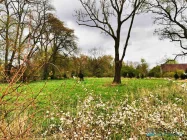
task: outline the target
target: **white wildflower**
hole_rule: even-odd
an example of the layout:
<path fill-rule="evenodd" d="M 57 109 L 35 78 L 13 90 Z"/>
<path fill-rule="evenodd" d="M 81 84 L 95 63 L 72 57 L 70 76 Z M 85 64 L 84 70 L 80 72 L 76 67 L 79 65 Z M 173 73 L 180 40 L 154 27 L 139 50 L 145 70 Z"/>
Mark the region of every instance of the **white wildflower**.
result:
<path fill-rule="evenodd" d="M 173 120 L 174 120 L 174 123 L 177 123 L 178 119 L 176 116 Z"/>
<path fill-rule="evenodd" d="M 52 117 L 49 119 L 53 120 L 56 118 Z"/>
<path fill-rule="evenodd" d="M 186 86 L 186 83 L 185 83 L 180 86 L 183 88 L 187 87 Z"/>

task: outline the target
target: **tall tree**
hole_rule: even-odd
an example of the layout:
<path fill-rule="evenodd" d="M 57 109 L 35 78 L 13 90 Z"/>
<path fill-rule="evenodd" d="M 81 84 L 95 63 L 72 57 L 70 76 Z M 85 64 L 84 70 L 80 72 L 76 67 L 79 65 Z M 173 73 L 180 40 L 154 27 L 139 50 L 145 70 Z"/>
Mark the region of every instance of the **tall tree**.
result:
<path fill-rule="evenodd" d="M 82 9 L 76 11 L 77 23 L 80 25 L 97 28 L 101 30 L 103 32 L 108 35 L 114 40 L 115 60 L 115 71 L 113 83 L 120 84 L 121 82 L 121 72 L 122 62 L 125 56 L 127 47 L 128 46 L 128 42 L 130 38 L 130 35 L 135 17 L 136 14 L 142 5 L 144 1 L 144 0 L 115 0 L 99 0 L 101 1 L 95 0 L 79 0 L 82 6 Z M 121 59 L 119 54 L 121 37 L 122 25 L 129 20 L 130 20 L 130 24 L 125 44 L 123 48 Z M 127 5 L 131 5 L 131 7 L 129 6 Z M 130 11 L 129 13 L 127 12 Z"/>
<path fill-rule="evenodd" d="M 51 78 L 54 79 L 55 77 L 55 66 L 58 54 L 60 54 L 64 56 L 68 56 L 69 54 L 73 53 L 77 50 L 77 46 L 76 42 L 77 38 L 74 34 L 74 30 L 68 28 L 63 25 L 65 24 L 53 15 L 51 13 L 48 17 L 48 22 L 50 27 L 50 31 L 53 37 L 53 45 L 50 47 L 52 47 L 52 51 L 51 55 L 49 59 L 49 62 L 51 62 L 53 66 L 52 69 L 52 74 Z"/>
<path fill-rule="evenodd" d="M 40 29 L 45 23 L 43 22 L 42 21 L 44 17 L 40 10 L 44 3 L 45 3 L 49 0 L 41 0 L 43 1 L 35 0 L 4 0 L 4 1 L 0 3 L 1 6 L 0 9 L 1 16 L 0 21 L 0 34 L 1 38 L 0 39 L 3 43 L 4 44 L 0 47 L 3 47 L 4 52 L 5 70 L 4 70 L 7 77 L 10 77 L 12 67 L 16 66 L 20 67 L 21 63 L 22 62 L 26 62 L 26 58 L 28 59 L 30 58 L 32 53 L 33 53 L 33 49 L 38 42 L 36 41 L 29 41 L 34 38 L 34 36 Z M 40 21 L 35 22 L 34 22 L 34 20 L 35 19 L 40 19 Z M 30 43 L 33 47 L 27 44 L 29 43 L 27 42 L 32 42 L 34 43 Z M 33 24 L 30 22 L 33 22 Z"/>
<path fill-rule="evenodd" d="M 155 19 L 154 23 L 160 26 L 158 27 L 160 28 L 156 29 L 156 33 L 160 36 L 160 39 L 169 39 L 173 42 L 178 42 L 183 51 L 182 53 L 177 55 L 178 56 L 185 55 L 187 54 L 186 49 L 187 51 L 187 46 L 186 42 L 187 36 L 187 14 L 186 16 L 187 8 L 187 1 L 185 0 L 149 0 L 147 3 L 147 7 L 149 12 L 150 11 L 155 14 L 154 19 Z"/>
<path fill-rule="evenodd" d="M 54 79 L 55 77 L 55 71 L 57 67 L 56 64 L 57 57 L 62 56 L 67 56 L 70 54 L 75 52 L 77 48 L 76 39 L 77 39 L 75 35 L 74 34 L 74 30 L 68 28 L 64 26 L 64 23 L 57 18 L 52 14 L 47 14 L 46 19 L 44 30 L 39 40 L 40 44 L 38 49 L 40 53 L 41 57 L 41 58 L 43 61 L 43 79 L 47 79 L 49 75 L 50 68 L 52 65 L 51 73 L 52 71 L 51 78 Z"/>
<path fill-rule="evenodd" d="M 97 48 L 95 47 L 89 50 L 90 55 L 88 63 L 88 68 L 92 75 L 93 76 L 99 77 L 103 77 L 103 76 L 108 74 L 109 76 L 110 71 L 114 72 L 113 71 L 112 63 L 113 59 L 112 57 L 107 55 L 103 55 L 103 52 L 101 48 Z"/>
<path fill-rule="evenodd" d="M 136 68 L 139 72 L 141 75 L 142 76 L 144 77 L 147 76 L 148 72 L 148 64 L 145 60 L 145 59 L 142 58 L 141 60 L 141 64 L 139 64 Z"/>

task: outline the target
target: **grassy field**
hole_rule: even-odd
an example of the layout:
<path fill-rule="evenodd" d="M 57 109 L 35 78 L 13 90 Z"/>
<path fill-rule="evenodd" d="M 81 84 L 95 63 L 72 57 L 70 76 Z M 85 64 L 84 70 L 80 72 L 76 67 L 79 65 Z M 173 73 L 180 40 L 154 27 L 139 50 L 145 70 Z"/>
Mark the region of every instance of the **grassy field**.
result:
<path fill-rule="evenodd" d="M 40 94 L 40 96 L 46 96 L 53 94 L 54 98 L 58 96 L 59 94 L 63 96 L 68 96 L 72 98 L 74 98 L 76 95 L 81 96 L 85 96 L 90 92 L 94 92 L 94 94 L 100 94 L 108 98 L 112 97 L 117 95 L 117 97 L 122 97 L 131 94 L 138 95 L 136 96 L 140 95 L 139 91 L 141 90 L 145 90 L 154 91 L 161 88 L 170 86 L 172 84 L 171 83 L 165 80 L 161 79 L 133 79 L 122 79 L 122 85 L 115 86 L 111 84 L 112 82 L 112 78 L 86 78 L 85 81 L 79 82 L 78 81 L 73 79 L 65 80 L 44 81 L 31 83 L 27 85 L 25 91 L 30 90 L 30 92 L 36 93 L 40 91 L 41 88 L 43 90 Z"/>
<path fill-rule="evenodd" d="M 64 138 L 71 139 L 87 138 L 92 139 L 99 137 L 96 139 L 124 139 L 136 137 L 144 139 L 149 135 L 157 138 L 177 139 L 186 135 L 187 121 L 186 117 L 187 107 L 186 101 L 187 97 L 186 85 L 183 83 L 160 79 L 122 79 L 122 85 L 111 85 L 112 78 L 85 78 L 85 80 L 81 82 L 77 79 L 58 80 L 33 82 L 25 84 L 17 84 L 9 86 L 5 84 L 1 84 L 2 97 L 1 102 L 1 120 L 11 120 L 12 122 L 6 126 L 16 125 L 13 123 L 18 122 L 16 118 L 18 117 L 32 116 L 31 119 L 26 117 L 28 122 L 32 124 L 32 132 L 26 132 L 30 135 L 34 137 L 51 137 L 48 139 L 52 139 L 57 135 L 60 139 Z M 2 131 L 0 134 L 1 137 L 6 134 Z M 2 115 L 4 110 L 9 115 Z M 153 129 L 149 134 L 148 129 Z"/>
<path fill-rule="evenodd" d="M 34 82 L 27 85 L 21 85 L 20 91 L 21 91 L 25 94 L 34 96 L 40 94 L 37 98 L 39 107 L 44 107 L 51 103 L 47 102 L 49 101 L 53 101 L 60 102 L 62 108 L 66 110 L 67 109 L 76 107 L 78 101 L 82 101 L 90 94 L 98 95 L 101 96 L 104 101 L 108 101 L 114 99 L 117 101 L 120 100 L 124 100 L 127 96 L 131 96 L 132 100 L 133 100 L 142 96 L 142 94 L 147 94 L 147 91 L 153 92 L 163 88 L 169 88 L 171 85 L 171 83 L 165 80 L 161 79 L 122 79 L 122 85 L 115 86 L 111 84 L 112 82 L 112 78 L 85 78 L 85 80 L 81 82 L 78 81 L 78 79 L 59 80 Z"/>
<path fill-rule="evenodd" d="M 176 84 L 171 82 L 171 81 L 160 79 L 122 79 L 122 84 L 116 86 L 111 84 L 112 82 L 112 78 L 85 78 L 85 81 L 79 82 L 80 81 L 74 79 L 64 80 L 44 81 L 31 83 L 27 85 L 23 85 L 25 91 L 33 94 L 30 95 L 36 95 L 39 93 L 38 101 L 42 104 L 46 102 L 49 97 L 54 101 L 59 100 L 64 103 L 65 108 L 69 103 L 70 107 L 73 104 L 77 104 L 74 102 L 78 102 L 78 97 L 80 101 L 84 100 L 89 94 L 95 95 L 95 96 L 99 95 L 104 101 L 108 101 L 114 99 L 117 101 L 120 100 L 125 100 L 127 96 L 131 97 L 132 101 L 141 97 L 149 94 L 152 93 L 156 95 L 161 96 L 160 98 L 168 100 L 170 99 L 177 98 L 185 98 L 183 94 L 180 93 L 184 91 L 178 89 L 180 88 L 176 88 Z"/>

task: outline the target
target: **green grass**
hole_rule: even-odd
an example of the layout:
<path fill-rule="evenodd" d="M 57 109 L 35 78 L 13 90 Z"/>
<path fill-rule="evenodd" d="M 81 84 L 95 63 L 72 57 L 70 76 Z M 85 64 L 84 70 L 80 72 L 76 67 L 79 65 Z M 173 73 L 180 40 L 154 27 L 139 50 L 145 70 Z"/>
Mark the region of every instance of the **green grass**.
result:
<path fill-rule="evenodd" d="M 45 96 L 51 96 L 53 99 L 61 97 L 74 99 L 77 95 L 81 98 L 87 96 L 87 94 L 93 92 L 97 95 L 98 94 L 107 99 L 109 99 L 112 97 L 116 96 L 119 98 L 123 97 L 127 95 L 133 94 L 138 96 L 140 94 L 139 91 L 143 90 L 156 91 L 156 90 L 161 88 L 170 86 L 170 84 L 168 81 L 161 79 L 122 79 L 122 84 L 120 85 L 115 86 L 111 84 L 112 82 L 112 78 L 85 78 L 85 80 L 79 83 L 78 84 L 77 80 L 72 79 L 62 80 L 53 80 L 45 81 L 33 82 L 29 84 L 22 84 L 20 88 L 16 90 L 21 91 L 26 94 L 37 95 L 39 92 L 39 98 L 41 98 Z M 0 86 L 3 87 L 2 93 L 5 89 L 6 85 L 4 84 Z"/>
<path fill-rule="evenodd" d="M 63 101 L 72 100 L 77 100 L 77 95 L 80 99 L 85 97 L 90 93 L 92 92 L 97 95 L 101 95 L 104 99 L 108 100 L 115 97 L 116 98 L 120 99 L 127 96 L 128 95 L 135 94 L 133 95 L 138 96 L 140 95 L 139 91 L 144 90 L 154 91 L 163 87 L 167 87 L 170 85 L 168 81 L 161 79 L 122 79 L 122 84 L 120 85 L 115 86 L 111 84 L 112 82 L 112 78 L 85 78 L 85 81 L 78 83 L 75 79 L 61 80 L 46 81 L 34 82 L 29 84 L 25 87 L 25 91 L 29 91 L 31 93 L 36 94 L 40 92 L 39 99 L 44 100 L 41 98 L 49 96 L 54 100 L 61 98 Z"/>
<path fill-rule="evenodd" d="M 63 108 L 67 108 L 67 106 L 73 107 L 77 105 L 77 101 L 81 101 L 92 92 L 95 96 L 100 95 L 104 101 L 112 100 L 113 99 L 118 100 L 122 100 L 126 98 L 127 96 L 131 96 L 132 100 L 140 98 L 144 94 L 146 94 L 146 91 L 153 92 L 160 95 L 169 97 L 170 98 L 177 96 L 175 92 L 176 91 L 171 90 L 169 95 L 164 95 L 158 90 L 167 88 L 169 90 L 172 85 L 172 83 L 166 80 L 160 79 L 128 79 L 122 78 L 122 84 L 120 85 L 112 85 L 112 78 L 85 78 L 85 80 L 81 82 L 78 82 L 78 78 L 77 80 L 73 79 L 61 80 L 53 80 L 33 82 L 28 84 L 23 84 L 17 89 L 16 90 L 21 93 L 31 97 L 36 97 L 34 96 L 38 95 L 37 99 L 38 105 L 38 107 L 43 107 L 51 105 L 51 101 L 57 102 L 61 104 Z M 1 86 L 2 90 L 2 94 L 5 90 L 6 85 L 2 84 Z M 16 87 L 17 85 L 13 86 Z"/>
<path fill-rule="evenodd" d="M 94 90 L 95 94 L 109 93 L 109 95 L 112 95 L 117 93 L 120 94 L 127 94 L 130 92 L 136 92 L 140 90 L 141 89 L 154 90 L 158 88 L 168 86 L 169 82 L 162 79 L 122 79 L 122 84 L 120 85 L 114 86 L 110 83 L 112 83 L 112 78 L 85 78 L 85 81 L 82 81 L 81 84 L 78 84 L 77 81 L 73 80 L 74 79 L 64 80 L 59 80 L 47 81 L 35 82 L 28 85 L 32 90 L 34 92 L 36 92 L 44 86 L 46 87 L 42 90 L 43 94 L 46 94 L 57 91 L 63 93 L 72 94 L 82 94 L 82 93 L 86 87 L 88 91 Z"/>
<path fill-rule="evenodd" d="M 145 91 L 149 91 L 154 92 L 158 90 L 159 89 L 171 86 L 171 85 L 168 81 L 161 79 L 122 79 L 122 84 L 120 85 L 115 86 L 111 84 L 112 82 L 112 78 L 85 78 L 85 80 L 81 82 L 77 82 L 79 81 L 73 79 L 61 80 L 54 80 L 44 81 L 34 82 L 26 85 L 22 85 L 19 89 L 19 91 L 21 91 L 28 96 L 34 96 L 40 94 L 37 98 L 37 106 L 43 108 L 47 106 L 48 107 L 55 103 L 56 101 L 56 104 L 60 104 L 62 109 L 73 108 L 77 106 L 78 101 L 81 101 L 91 93 L 95 95 L 100 95 L 101 97 L 104 101 L 115 100 L 123 100 L 128 96 L 132 96 L 132 100 L 137 99 L 142 96 L 142 90 Z"/>

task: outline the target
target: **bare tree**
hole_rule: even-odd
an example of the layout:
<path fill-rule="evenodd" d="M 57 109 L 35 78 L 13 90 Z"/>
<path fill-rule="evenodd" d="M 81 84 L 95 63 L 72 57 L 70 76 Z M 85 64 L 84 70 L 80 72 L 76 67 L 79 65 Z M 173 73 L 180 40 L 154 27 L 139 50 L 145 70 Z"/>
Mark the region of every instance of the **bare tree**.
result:
<path fill-rule="evenodd" d="M 46 31 L 44 27 L 47 21 L 46 19 L 49 13 L 55 9 L 50 5 L 50 4 L 49 0 L 4 0 L 0 5 L 0 12 L 1 16 L 0 21 L 0 40 L 2 44 L 1 47 L 4 53 L 4 62 L 5 67 L 4 68 L 5 74 L 8 79 L 10 79 L 11 75 L 11 68 L 16 67 L 20 68 L 21 64 L 25 63 L 26 67 L 29 67 L 29 61 L 33 55 L 38 49 L 37 43 L 41 40 L 42 33 L 43 35 Z"/>
<path fill-rule="evenodd" d="M 130 35 L 135 16 L 138 11 L 142 5 L 144 1 L 145 0 L 99 0 L 101 1 L 95 0 L 79 0 L 82 6 L 82 9 L 76 11 L 77 23 L 80 25 L 97 28 L 101 30 L 103 32 L 108 35 L 113 39 L 115 43 L 114 47 L 115 53 L 115 73 L 113 83 L 120 84 L 121 82 L 121 72 L 122 62 L 125 56 L 126 51 L 130 37 Z M 125 44 L 123 48 L 121 59 L 119 54 L 121 37 L 122 25 L 129 20 L 130 20 L 130 24 Z"/>
<path fill-rule="evenodd" d="M 59 69 L 56 64 L 57 60 L 63 56 L 65 57 L 72 54 L 76 52 L 77 48 L 77 46 L 76 42 L 77 38 L 74 34 L 74 30 L 67 28 L 62 21 L 61 21 L 51 13 L 46 13 L 45 22 L 42 33 L 39 37 L 40 38 L 36 38 L 38 41 L 37 45 L 37 49 L 38 49 L 34 55 L 33 61 L 41 61 L 43 62 L 39 62 L 44 66 L 42 66 L 43 70 L 42 75 L 43 73 L 43 77 L 42 77 L 44 80 L 48 78 L 49 76 L 49 74 L 53 80 L 55 77 L 55 70 L 59 70 Z M 50 75 L 49 73 L 50 71 Z"/>
<path fill-rule="evenodd" d="M 187 15 L 186 17 L 187 11 L 187 1 L 185 0 L 169 0 L 165 1 L 161 0 L 150 0 L 152 1 L 148 1 L 147 4 L 148 11 L 150 11 L 155 14 L 154 19 L 155 19 L 154 22 L 155 24 L 159 25 L 159 28 L 155 30 L 155 34 L 156 32 L 160 37 L 160 39 L 169 39 L 173 42 L 178 42 L 180 46 L 183 50 L 182 53 L 177 55 L 178 56 L 186 55 L 187 53 L 187 52 L 184 51 L 187 50 L 187 46 L 186 42 L 187 36 Z"/>
<path fill-rule="evenodd" d="M 31 39 L 36 38 L 36 34 L 41 30 L 42 24 L 46 24 L 41 20 L 43 19 L 43 15 L 38 7 L 42 7 L 44 3 L 46 0 L 38 1 L 40 0 L 4 0 L 4 1 L 0 3 L 0 12 L 1 16 L 0 21 L 0 34 L 1 38 L 0 39 L 3 45 L 1 46 L 3 49 L 4 53 L 5 69 L 5 73 L 7 77 L 10 77 L 12 67 L 16 66 L 20 67 L 22 61 L 23 62 L 26 56 L 28 52 L 28 54 L 27 58 L 29 58 L 32 53 L 37 42 L 36 40 L 33 44 L 31 43 L 33 47 L 29 48 L 31 47 L 27 44 Z M 36 22 L 31 25 L 31 22 L 34 22 L 34 19 L 40 19 L 36 24 Z M 38 14 L 34 14 L 36 13 L 36 10 Z M 38 36 L 41 35 L 40 33 Z M 36 18 L 31 18 L 34 17 Z"/>
<path fill-rule="evenodd" d="M 91 71 L 93 75 L 93 76 L 100 77 L 101 77 L 102 74 L 101 74 L 104 70 L 103 66 L 103 62 L 104 62 L 102 58 L 104 55 L 102 54 L 103 52 L 101 48 L 98 48 L 94 47 L 89 50 L 90 55 L 89 60 L 90 65 L 89 66 L 89 71 Z"/>

